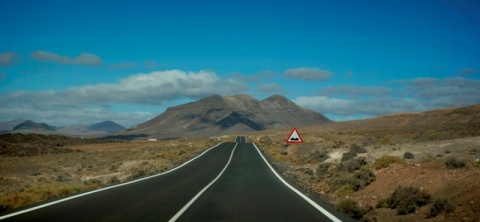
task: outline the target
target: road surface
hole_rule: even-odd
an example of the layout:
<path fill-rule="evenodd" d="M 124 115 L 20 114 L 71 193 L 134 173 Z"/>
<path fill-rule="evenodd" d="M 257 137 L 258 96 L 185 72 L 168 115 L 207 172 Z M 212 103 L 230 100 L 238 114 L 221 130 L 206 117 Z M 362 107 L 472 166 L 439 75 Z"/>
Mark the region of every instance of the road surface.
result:
<path fill-rule="evenodd" d="M 220 144 L 210 149 L 195 159 L 172 171 L 130 183 L 115 186 L 47 202 L 10 212 L 4 212 L 0 217 L 6 221 L 353 221 L 348 216 L 334 211 L 332 207 L 312 197 L 308 198 L 299 192 L 287 186 L 272 170 L 253 143 L 247 143 L 246 137 L 237 137 L 234 142 L 228 142 Z"/>

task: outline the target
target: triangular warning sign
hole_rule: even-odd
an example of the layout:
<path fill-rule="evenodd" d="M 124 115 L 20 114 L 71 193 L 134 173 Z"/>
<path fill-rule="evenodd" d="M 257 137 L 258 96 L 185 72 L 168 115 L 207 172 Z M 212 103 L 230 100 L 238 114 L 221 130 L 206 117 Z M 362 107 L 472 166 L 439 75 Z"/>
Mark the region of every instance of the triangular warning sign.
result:
<path fill-rule="evenodd" d="M 301 136 L 296 128 L 293 128 L 289 136 L 286 140 L 287 143 L 303 143 L 303 138 L 302 140 Z"/>

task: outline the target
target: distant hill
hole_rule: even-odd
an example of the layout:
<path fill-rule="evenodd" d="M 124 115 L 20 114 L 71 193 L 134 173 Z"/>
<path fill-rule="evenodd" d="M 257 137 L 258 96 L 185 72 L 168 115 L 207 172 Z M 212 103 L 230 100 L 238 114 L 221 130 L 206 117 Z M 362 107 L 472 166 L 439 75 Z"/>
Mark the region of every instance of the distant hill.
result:
<path fill-rule="evenodd" d="M 31 133 L 29 132 L 36 133 L 49 133 L 57 131 L 52 127 L 47 124 L 43 123 L 38 123 L 28 120 L 27 120 L 22 123 L 21 123 L 14 127 L 12 131 L 15 132 L 26 132 Z"/>
<path fill-rule="evenodd" d="M 320 123 L 327 123 L 332 121 L 323 115 L 307 109 L 298 106 L 288 99 L 280 95 L 275 95 L 261 101 L 255 99 L 248 95 L 222 96 L 218 95 L 214 95 L 209 97 L 193 102 L 178 106 L 169 108 L 162 114 L 148 121 L 133 127 L 120 133 L 119 136 L 143 137 L 169 138 L 186 137 L 195 137 L 216 136 L 256 131 L 270 129 L 274 129 Z"/>
<path fill-rule="evenodd" d="M 20 118 L 10 121 L 4 122 L 0 122 L 0 133 L 29 133 L 44 134 L 48 135 L 52 134 L 73 135 L 77 136 L 90 135 L 96 135 L 107 134 L 125 130 L 126 128 L 114 122 L 110 121 L 106 121 L 89 125 L 60 126 L 55 127 L 49 125 L 45 123 L 37 123 L 33 121 Z"/>
<path fill-rule="evenodd" d="M 4 132 L 13 131 L 14 127 L 15 127 L 20 124 L 26 121 L 26 119 L 20 118 L 17 119 L 5 122 L 0 122 L 0 132 Z"/>
<path fill-rule="evenodd" d="M 465 129 L 469 129 L 480 130 L 480 104 L 467 106 L 447 108 L 433 110 L 422 112 L 415 112 L 391 114 L 372 118 L 342 122 L 333 123 L 328 125 L 340 130 L 356 128 L 354 129 L 364 129 L 366 130 L 375 129 L 409 127 L 421 127 L 425 126 L 432 127 L 465 127 Z"/>
<path fill-rule="evenodd" d="M 89 125 L 77 125 L 64 127 L 60 127 L 57 129 L 60 133 L 68 135 L 97 135 L 113 133 L 124 130 L 126 128 L 114 122 L 110 121 L 106 121 L 98 123 Z"/>
<path fill-rule="evenodd" d="M 110 121 L 106 121 L 98 123 L 89 125 L 88 127 L 87 125 L 87 129 L 91 131 L 102 131 L 107 133 L 111 133 L 120 131 L 126 129 L 126 128 L 114 122 Z"/>

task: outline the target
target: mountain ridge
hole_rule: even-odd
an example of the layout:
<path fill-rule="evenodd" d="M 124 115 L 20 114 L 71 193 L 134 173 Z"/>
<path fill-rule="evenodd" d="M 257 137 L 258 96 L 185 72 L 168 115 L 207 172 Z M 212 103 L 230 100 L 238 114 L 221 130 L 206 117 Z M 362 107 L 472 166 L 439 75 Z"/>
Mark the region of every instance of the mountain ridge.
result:
<path fill-rule="evenodd" d="M 145 122 L 132 127 L 121 133 L 121 135 L 142 135 L 146 137 L 153 136 L 160 138 L 173 138 L 181 136 L 192 137 L 217 136 L 234 133 L 241 133 L 271 129 L 281 128 L 318 123 L 326 123 L 333 122 L 321 114 L 315 112 L 301 107 L 285 97 L 277 94 L 269 97 L 260 101 L 247 94 L 238 94 L 240 95 L 226 96 L 214 95 L 192 102 L 173 107 L 167 108 L 165 112 Z"/>
<path fill-rule="evenodd" d="M 56 134 L 74 136 L 96 135 L 101 134 L 107 134 L 117 132 L 126 129 L 126 128 L 112 121 L 105 121 L 93 124 L 87 125 L 56 126 L 52 126 L 48 124 L 44 123 L 38 123 L 31 120 L 21 118 L 5 122 L 0 122 L 0 133 L 20 133 L 27 134 L 32 133 L 49 135 L 50 134 Z"/>

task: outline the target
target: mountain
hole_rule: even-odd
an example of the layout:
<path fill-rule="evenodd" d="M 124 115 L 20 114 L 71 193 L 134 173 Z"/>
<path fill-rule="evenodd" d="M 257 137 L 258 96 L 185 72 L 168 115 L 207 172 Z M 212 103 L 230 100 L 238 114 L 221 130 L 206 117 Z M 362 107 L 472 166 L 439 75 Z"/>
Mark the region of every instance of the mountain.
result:
<path fill-rule="evenodd" d="M 126 128 L 112 121 L 105 121 L 98 123 L 89 125 L 88 127 L 87 125 L 87 129 L 91 131 L 102 131 L 107 133 L 111 133 L 120 131 L 126 129 Z"/>
<path fill-rule="evenodd" d="M 98 123 L 89 125 L 78 125 L 63 127 L 58 127 L 57 129 L 60 133 L 68 135 L 92 135 L 105 134 L 114 133 L 120 131 L 127 129 L 126 128 L 114 122 L 110 121 L 106 121 Z"/>
<path fill-rule="evenodd" d="M 14 127 L 26 121 L 26 119 L 20 118 L 17 119 L 5 122 L 0 122 L 0 132 L 4 132 L 13 131 Z"/>
<path fill-rule="evenodd" d="M 49 134 L 54 134 L 73 135 L 77 136 L 106 134 L 118 132 L 126 129 L 126 128 L 114 122 L 110 121 L 106 121 L 89 125 L 58 126 L 54 127 L 44 123 L 37 123 L 33 121 L 20 118 L 10 121 L 4 122 L 0 122 L 0 133 L 26 133 Z"/>
<path fill-rule="evenodd" d="M 133 127 L 119 134 L 119 136 L 144 137 L 169 138 L 186 137 L 194 137 L 217 136 L 270 129 L 285 128 L 296 126 L 332 122 L 321 114 L 312 111 L 298 106 L 288 99 L 280 95 L 274 95 L 261 101 L 255 99 L 248 95 L 242 94 L 243 95 L 227 96 L 215 95 L 193 102 L 169 108 L 162 114 L 148 121 Z"/>
<path fill-rule="evenodd" d="M 33 133 L 52 133 L 56 131 L 53 127 L 48 125 L 49 124 L 41 123 L 37 123 L 30 120 L 27 120 L 22 123 L 21 123 L 14 127 L 12 131 L 17 132 L 21 132 L 28 133 L 32 132 Z"/>

